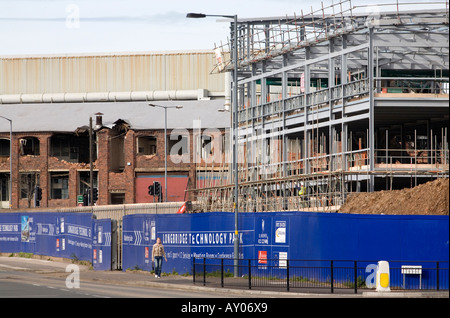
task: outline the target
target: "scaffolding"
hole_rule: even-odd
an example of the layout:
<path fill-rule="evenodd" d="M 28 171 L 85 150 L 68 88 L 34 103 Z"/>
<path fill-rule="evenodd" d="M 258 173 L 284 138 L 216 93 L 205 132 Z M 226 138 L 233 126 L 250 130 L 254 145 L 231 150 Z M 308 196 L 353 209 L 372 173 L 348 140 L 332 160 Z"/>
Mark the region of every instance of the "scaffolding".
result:
<path fill-rule="evenodd" d="M 231 47 L 234 40 L 215 48 L 226 58 L 218 63 L 214 71 L 238 72 L 238 126 L 234 133 L 238 144 L 238 210 L 247 212 L 296 210 L 313 211 L 337 211 L 349 193 L 409 187 L 440 177 L 448 178 L 449 164 L 448 135 L 449 61 L 448 2 L 434 2 L 438 9 L 415 10 L 408 4 L 407 10 L 402 10 L 402 3 L 395 2 L 393 11 L 381 11 L 353 6 L 351 0 L 344 0 L 305 14 L 303 10 L 299 16 L 280 18 L 238 20 L 238 66 L 234 67 Z M 213 164 L 199 164 L 196 171 L 203 181 L 197 184 L 197 199 L 203 211 L 233 211 L 234 197 L 234 175 L 231 162 L 224 160 Z"/>

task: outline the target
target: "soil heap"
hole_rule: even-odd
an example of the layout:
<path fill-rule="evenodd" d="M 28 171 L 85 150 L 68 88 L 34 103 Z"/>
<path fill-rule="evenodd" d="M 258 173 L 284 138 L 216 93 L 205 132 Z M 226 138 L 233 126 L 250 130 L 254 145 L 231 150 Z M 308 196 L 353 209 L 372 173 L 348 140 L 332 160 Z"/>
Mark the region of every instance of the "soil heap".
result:
<path fill-rule="evenodd" d="M 361 214 L 378 214 L 401 215 L 449 215 L 449 178 L 440 178 L 433 181 L 428 182 L 409 189 L 373 192 L 374 193 L 354 193 L 349 195 L 345 203 L 338 212 L 340 213 Z"/>

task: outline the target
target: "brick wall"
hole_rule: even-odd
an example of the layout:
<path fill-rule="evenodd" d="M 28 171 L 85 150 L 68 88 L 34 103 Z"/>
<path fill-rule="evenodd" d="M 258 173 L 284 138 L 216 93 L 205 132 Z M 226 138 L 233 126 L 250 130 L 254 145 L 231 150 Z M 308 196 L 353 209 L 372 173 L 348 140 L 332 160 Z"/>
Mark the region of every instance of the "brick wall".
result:
<path fill-rule="evenodd" d="M 27 208 L 29 204 L 28 199 L 21 198 L 20 173 L 39 173 L 38 183 L 42 189 L 42 196 L 41 207 L 75 207 L 77 203 L 77 198 L 79 194 L 80 172 L 89 173 L 89 163 L 73 163 L 50 156 L 51 139 L 54 134 L 49 132 L 47 133 L 14 133 L 12 143 L 12 158 L 13 162 L 12 171 L 12 208 Z M 101 205 L 111 204 L 111 195 L 123 196 L 125 204 L 136 203 L 136 185 L 135 174 L 164 174 L 164 130 L 137 131 L 129 130 L 123 138 L 123 168 L 118 170 L 112 167 L 113 157 L 117 155 L 111 152 L 111 140 L 117 137 L 112 130 L 105 128 L 97 132 L 97 151 L 98 157 L 93 166 L 94 171 L 98 171 L 98 186 L 99 198 L 96 204 Z M 54 199 L 51 195 L 51 174 L 69 174 L 68 199 Z M 190 185 L 195 185 L 195 165 L 191 163 L 183 163 L 179 164 L 173 163 L 168 155 L 167 169 L 169 174 L 182 174 L 188 176 Z M 156 155 L 145 155 L 137 154 L 137 138 L 143 136 L 153 136 L 157 138 Z M 20 146 L 20 138 L 33 137 L 39 140 L 39 155 L 21 155 L 19 150 Z M 5 157 L 0 162 L 0 172 L 9 176 L 9 158 Z M 3 133 L 0 138 L 9 140 L 9 134 Z M 192 161 L 192 138 L 190 138 L 191 159 Z M 30 207 L 34 207 L 34 200 L 30 201 Z"/>
<path fill-rule="evenodd" d="M 20 173 L 39 173 L 39 184 L 42 189 L 42 196 L 41 207 L 76 207 L 80 180 L 80 172 L 88 172 L 90 168 L 89 163 L 72 163 L 50 156 L 51 139 L 54 133 L 13 133 L 12 148 L 12 157 L 13 161 L 12 174 L 12 208 L 28 208 L 28 200 L 20 198 Z M 97 132 L 97 151 L 98 157 L 94 163 L 93 169 L 98 172 L 98 186 L 99 196 L 98 205 L 104 205 L 111 204 L 111 194 L 119 194 L 123 196 L 125 204 L 131 204 L 136 202 L 136 174 L 153 175 L 163 175 L 165 158 L 164 153 L 164 130 L 134 131 L 129 129 L 123 137 L 123 168 L 118 170 L 112 167 L 113 157 L 118 153 L 111 153 L 111 141 L 118 137 L 114 131 L 110 129 L 104 128 Z M 195 165 L 192 161 L 193 138 L 191 133 L 189 146 L 190 150 L 189 163 L 173 163 L 168 153 L 167 166 L 168 175 L 186 175 L 189 179 L 188 184 L 192 189 L 195 184 Z M 52 173 L 56 174 L 60 173 L 69 175 L 67 199 L 55 199 L 51 197 L 51 177 Z M 157 138 L 156 154 L 152 155 L 137 154 L 137 137 L 152 136 Z M 39 155 L 20 155 L 19 150 L 20 138 L 33 137 L 39 139 Z M 9 158 L 5 157 L 0 162 L 0 172 L 9 176 Z M 0 138 L 9 140 L 9 133 L 2 133 Z M 34 207 L 34 200 L 31 200 L 31 207 Z M 184 193 L 179 194 L 184 197 Z M 188 200 L 193 198 L 188 196 Z"/>

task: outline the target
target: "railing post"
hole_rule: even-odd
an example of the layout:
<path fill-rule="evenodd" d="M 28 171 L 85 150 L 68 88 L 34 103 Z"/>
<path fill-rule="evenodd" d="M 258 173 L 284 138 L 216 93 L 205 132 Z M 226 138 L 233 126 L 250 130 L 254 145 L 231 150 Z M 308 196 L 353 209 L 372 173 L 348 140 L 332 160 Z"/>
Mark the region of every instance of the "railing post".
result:
<path fill-rule="evenodd" d="M 248 284 L 250 290 L 251 288 L 251 259 L 249 259 L 248 262 Z"/>
<path fill-rule="evenodd" d="M 436 284 L 437 282 L 436 289 L 438 290 L 440 289 L 439 282 L 439 260 L 436 264 Z"/>
<path fill-rule="evenodd" d="M 354 261 L 354 293 L 357 294 L 357 261 Z"/>
<path fill-rule="evenodd" d="M 286 275 L 287 283 L 287 290 L 289 293 L 290 289 L 290 279 L 289 270 L 290 272 L 289 260 L 287 260 L 287 271 Z"/>
<path fill-rule="evenodd" d="M 331 293 L 334 293 L 334 269 L 333 269 L 334 267 L 333 260 L 329 261 L 331 262 L 330 266 L 332 267 L 330 269 L 331 273 Z"/>
<path fill-rule="evenodd" d="M 221 286 L 223 289 L 224 285 L 224 261 L 222 257 L 221 262 Z"/>
<path fill-rule="evenodd" d="M 195 284 L 195 278 L 196 274 L 195 267 L 195 257 L 193 257 L 193 284 Z"/>
<path fill-rule="evenodd" d="M 203 260 L 203 286 L 207 285 L 206 284 L 206 256 Z"/>

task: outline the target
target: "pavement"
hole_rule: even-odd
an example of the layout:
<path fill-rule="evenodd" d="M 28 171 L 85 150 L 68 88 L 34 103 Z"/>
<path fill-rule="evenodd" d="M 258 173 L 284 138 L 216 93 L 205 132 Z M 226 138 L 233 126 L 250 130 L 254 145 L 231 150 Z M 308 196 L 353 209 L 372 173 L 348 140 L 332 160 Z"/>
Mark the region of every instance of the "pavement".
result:
<path fill-rule="evenodd" d="M 247 279 L 238 279 L 229 284 L 225 283 L 224 288 L 220 287 L 220 283 L 211 279 L 204 286 L 202 281 L 196 282 L 194 285 L 192 276 L 169 275 L 156 278 L 152 273 L 141 271 L 131 271 L 127 272 L 111 271 L 96 271 L 90 270 L 82 273 L 81 280 L 85 279 L 90 281 L 97 280 L 114 284 L 118 284 L 183 290 L 198 291 L 209 291 L 212 293 L 224 293 L 231 296 L 234 295 L 241 297 L 282 298 L 290 298 L 294 297 L 307 298 L 449 298 L 449 291 L 432 291 L 426 290 L 379 292 L 372 290 L 359 290 L 356 295 L 351 289 L 338 289 L 333 293 L 325 289 L 309 288 L 295 288 L 288 292 L 277 288 L 271 290 L 254 287 L 248 290 Z"/>
<path fill-rule="evenodd" d="M 225 289 L 220 286 L 218 279 L 212 279 L 208 278 L 208 283 L 204 286 L 201 280 L 193 284 L 193 276 L 171 275 L 164 275 L 160 278 L 156 278 L 151 273 L 144 271 L 95 271 L 86 265 L 78 264 L 80 271 L 80 278 L 81 282 L 85 281 L 94 282 L 100 282 L 108 284 L 151 287 L 189 291 L 197 291 L 226 294 L 231 297 L 236 296 L 254 298 L 252 297 L 271 298 L 291 298 L 295 297 L 308 298 L 449 298 L 449 291 L 430 291 L 426 290 L 379 292 L 365 289 L 360 290 L 355 295 L 351 289 L 336 289 L 332 295 L 329 290 L 323 290 L 311 288 L 298 288 L 292 289 L 288 292 L 279 287 L 269 288 L 264 289 L 255 287 L 249 290 L 246 279 L 234 278 L 228 279 L 225 284 Z M 50 260 L 47 256 L 44 260 L 13 257 L 6 257 L 0 253 L 0 270 L 3 268 L 32 271 L 44 275 L 65 277 L 68 275 L 66 271 L 66 266 L 72 263 L 69 260 L 57 259 Z"/>

